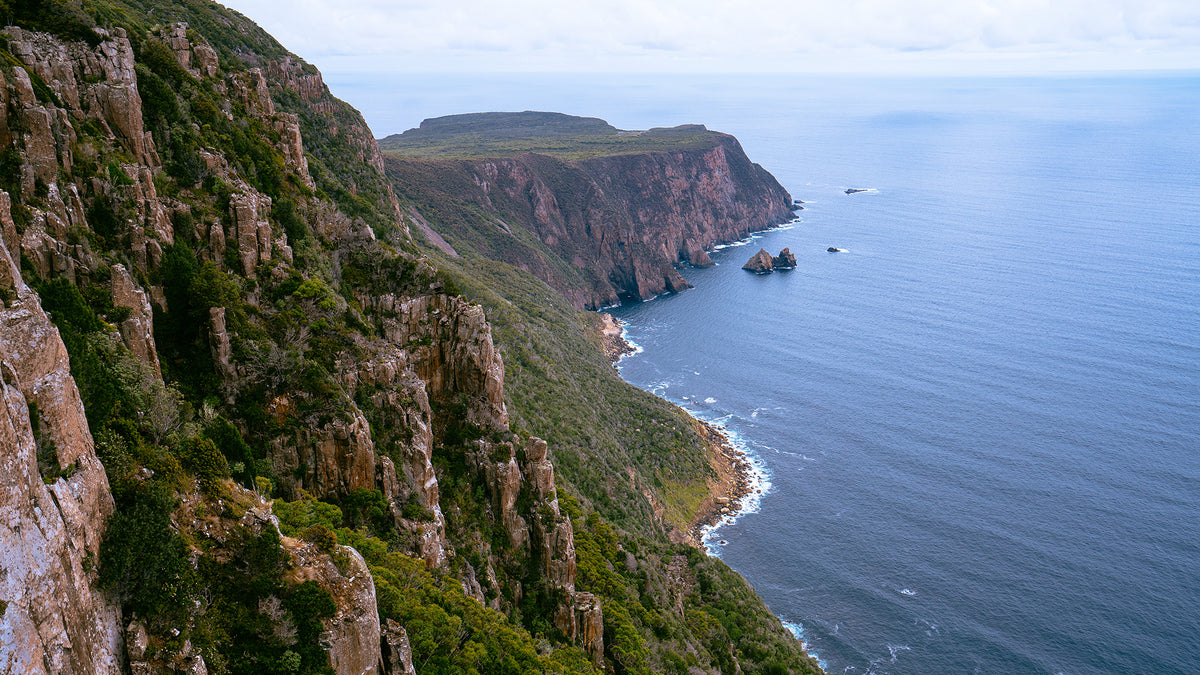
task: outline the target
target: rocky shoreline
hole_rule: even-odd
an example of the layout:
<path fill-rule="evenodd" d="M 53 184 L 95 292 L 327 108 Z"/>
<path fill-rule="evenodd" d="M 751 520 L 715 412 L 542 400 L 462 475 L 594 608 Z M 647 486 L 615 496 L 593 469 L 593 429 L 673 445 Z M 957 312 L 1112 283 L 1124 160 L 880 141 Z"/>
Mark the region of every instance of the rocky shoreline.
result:
<path fill-rule="evenodd" d="M 635 347 L 626 340 L 623 335 L 623 322 L 606 313 L 600 313 L 601 323 L 600 327 L 601 345 L 606 357 L 615 364 L 625 355 L 635 352 Z"/>
<path fill-rule="evenodd" d="M 689 541 L 699 548 L 705 548 L 703 538 L 707 530 L 716 526 L 724 520 L 734 518 L 740 513 L 744 498 L 759 490 L 751 464 L 746 454 L 733 445 L 725 432 L 716 426 L 701 420 L 697 420 L 709 449 L 709 460 L 717 474 L 717 478 L 709 482 L 710 494 L 701 504 L 687 531 Z"/>
<path fill-rule="evenodd" d="M 752 493 L 760 490 L 749 460 L 745 454 L 733 445 L 725 432 L 719 427 L 694 417 L 699 431 L 708 449 L 709 461 L 717 477 L 709 480 L 709 495 L 701 503 L 682 538 L 695 547 L 705 549 L 703 538 L 706 531 L 729 518 L 736 518 L 742 506 L 743 499 Z M 624 356 L 636 351 L 636 347 L 626 340 L 623 334 L 623 322 L 606 313 L 601 313 L 600 335 L 602 347 L 606 356 L 615 364 Z"/>

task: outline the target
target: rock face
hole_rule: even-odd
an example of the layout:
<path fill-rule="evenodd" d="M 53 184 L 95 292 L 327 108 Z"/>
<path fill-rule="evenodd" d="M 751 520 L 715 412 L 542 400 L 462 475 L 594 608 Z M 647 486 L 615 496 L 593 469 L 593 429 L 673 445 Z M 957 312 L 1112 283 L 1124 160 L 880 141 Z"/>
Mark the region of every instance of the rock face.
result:
<path fill-rule="evenodd" d="M 397 219 L 393 236 L 403 235 L 397 199 L 380 181 L 384 160 L 360 116 L 333 102 L 318 73 L 288 56 L 266 61 L 251 53 L 219 54 L 184 24 L 172 23 L 141 36 L 147 49 L 154 43 L 206 92 L 219 92 L 210 113 L 264 133 L 295 188 L 292 230 L 282 224 L 281 205 L 292 200 L 249 178 L 245 162 L 214 147 L 195 147 L 198 179 L 181 188 L 172 172 L 182 152 L 160 136 L 163 158 L 148 127 L 161 130 L 143 108 L 138 80 L 153 82 L 122 29 L 112 29 L 95 47 L 17 28 L 4 29 L 9 51 L 24 64 L 0 63 L 0 145 L 16 152 L 10 194 L 0 190 L 0 550 L 0 672 L 44 673 L 206 672 L 209 666 L 191 641 L 159 620 L 132 618 L 95 586 L 101 538 L 114 505 L 61 338 L 14 262 L 23 261 L 45 280 L 64 280 L 84 290 L 107 323 L 95 330 L 164 392 L 162 372 L 192 365 L 188 358 L 160 359 L 153 320 L 182 302 L 164 271 L 185 243 L 191 263 L 222 282 L 223 306 L 194 306 L 195 346 L 211 355 L 214 395 L 178 426 L 196 436 L 217 408 L 238 422 L 235 395 L 254 375 L 246 350 L 279 347 L 284 340 L 266 334 L 249 346 L 243 304 L 261 329 L 277 309 L 267 295 L 292 274 L 308 277 L 310 269 L 296 269 L 286 231 L 305 231 L 340 275 L 339 255 L 375 240 L 373 226 L 324 196 L 336 157 L 322 156 L 321 170 L 310 175 L 302 129 L 312 129 L 314 116 L 333 130 L 308 148 L 317 154 L 338 146 L 360 165 L 339 189 Z M 552 623 L 603 664 L 603 616 L 597 598 L 577 591 L 573 525 L 560 509 L 546 442 L 510 433 L 503 389 L 504 366 L 483 310 L 432 285 L 416 296 L 362 294 L 355 302 L 336 294 L 343 320 L 374 321 L 372 328 L 349 330 L 331 361 L 327 402 L 292 382 L 273 383 L 260 406 L 269 431 L 256 432 L 254 452 L 265 451 L 281 496 L 339 499 L 361 490 L 379 490 L 410 553 L 449 573 L 452 555 L 432 456 L 440 425 L 460 422 L 478 432 L 467 469 L 488 486 L 489 514 L 502 538 L 482 543 L 484 568 L 454 567 L 468 592 L 497 606 L 515 602 L 497 580 L 496 565 L 523 566 L 556 597 Z M 655 251 L 622 263 L 637 281 L 636 298 L 656 292 L 656 273 L 674 290 L 684 283 L 672 266 L 682 258 L 703 266 L 712 237 L 689 223 L 719 194 L 733 200 L 708 216 L 727 226 L 744 215 L 741 201 L 767 197 L 728 193 L 745 167 L 721 145 L 703 156 L 678 160 L 680 175 L 656 186 L 669 203 L 658 211 L 679 229 L 678 241 L 649 239 L 601 213 L 598 201 L 585 208 L 591 220 L 567 220 L 559 197 L 534 171 L 525 175 L 534 200 L 530 212 L 546 227 L 610 227 L 599 239 Z M 353 549 L 322 550 L 312 543 L 284 537 L 289 583 L 315 582 L 334 598 L 337 614 L 324 620 L 321 644 L 338 674 L 414 673 L 405 627 L 379 624 L 373 578 L 363 558 Z M 176 533 L 219 540 L 279 527 L 266 502 L 231 481 L 207 504 L 188 479 L 170 487 L 183 504 L 170 515 Z M 657 176 L 676 164 L 668 161 L 628 167 Z M 301 115 L 275 110 L 295 95 L 308 106 Z M 214 552 L 198 545 L 190 550 L 193 565 Z M 695 177 L 705 195 L 692 197 L 684 184 Z M 244 59 L 244 67 L 223 71 L 226 58 Z M 296 420 L 302 401 L 319 412 Z M 133 480 L 147 480 L 155 473 L 143 465 Z M 219 198 L 206 192 L 207 180 L 222 188 Z M 165 432 L 159 450 L 174 451 Z M 653 207 L 635 218 L 657 218 Z"/>
<path fill-rule="evenodd" d="M 570 162 L 532 153 L 501 159 L 447 161 L 389 157 L 386 166 L 397 187 L 416 202 L 453 199 L 495 214 L 502 223 L 519 223 L 545 245 L 542 249 L 524 248 L 510 237 L 488 232 L 482 245 L 486 255 L 529 271 L 561 291 L 578 307 L 595 309 L 627 300 L 643 300 L 690 287 L 675 267 L 683 261 L 701 267 L 712 264 L 705 251 L 718 243 L 729 242 L 793 218 L 791 197 L 766 170 L 750 161 L 734 137 L 715 133 L 712 147 L 687 151 L 610 156 Z M 567 278 L 547 253 L 584 272 L 590 279 L 585 285 Z M 441 176 L 437 187 L 429 187 L 429 175 Z"/>
<path fill-rule="evenodd" d="M 767 274 L 773 271 L 774 262 L 772 256 L 764 249 L 760 249 L 757 253 L 752 256 L 742 268 L 757 274 Z"/>
<path fill-rule="evenodd" d="M 354 548 L 339 545 L 336 552 L 344 562 L 345 570 L 339 569 L 330 555 L 318 551 L 314 545 L 294 540 L 284 540 L 284 547 L 290 554 L 295 565 L 291 580 L 295 582 L 315 581 L 333 597 L 337 609 L 333 616 L 323 620 L 324 632 L 321 637 L 322 643 L 328 646 L 330 664 L 337 675 L 378 675 L 381 671 L 381 632 L 374 583 L 366 562 Z"/>
<path fill-rule="evenodd" d="M 5 241 L 0 240 L 0 290 L 5 298 L 0 317 L 0 526 L 0 673 L 120 673 L 122 642 L 119 608 L 93 585 L 101 537 L 113 504 L 105 473 L 97 457 L 76 386 L 69 372 L 68 356 L 58 333 L 40 307 L 37 295 L 23 282 Z M 46 454 L 53 473 L 45 476 L 39 474 L 39 453 Z"/>
<path fill-rule="evenodd" d="M 389 619 L 383 629 L 382 662 L 382 671 L 388 675 L 417 675 L 412 663 L 411 646 L 405 629 L 394 620 Z"/>

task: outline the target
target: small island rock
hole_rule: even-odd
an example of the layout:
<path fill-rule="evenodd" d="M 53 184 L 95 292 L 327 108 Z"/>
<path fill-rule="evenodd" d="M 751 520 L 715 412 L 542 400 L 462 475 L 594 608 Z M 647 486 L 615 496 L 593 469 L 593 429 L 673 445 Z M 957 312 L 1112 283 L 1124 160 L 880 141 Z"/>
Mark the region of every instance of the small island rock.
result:
<path fill-rule="evenodd" d="M 843 250 L 832 246 L 827 248 L 827 252 L 834 253 L 841 252 L 839 251 Z"/>
<path fill-rule="evenodd" d="M 773 270 L 773 257 L 764 249 L 759 249 L 761 250 L 749 259 L 742 269 L 750 271 L 759 274 L 770 274 Z"/>
<path fill-rule="evenodd" d="M 780 269 L 784 270 L 793 269 L 796 267 L 797 263 L 796 257 L 791 253 L 789 248 L 785 247 L 780 253 L 779 255 L 773 258 L 773 265 L 775 269 Z"/>

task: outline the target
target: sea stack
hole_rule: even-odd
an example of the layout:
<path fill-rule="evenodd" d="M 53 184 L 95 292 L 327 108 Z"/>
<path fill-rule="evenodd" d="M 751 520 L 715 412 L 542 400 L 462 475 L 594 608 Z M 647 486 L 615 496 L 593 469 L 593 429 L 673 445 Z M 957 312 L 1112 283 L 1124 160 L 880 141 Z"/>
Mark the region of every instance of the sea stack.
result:
<path fill-rule="evenodd" d="M 779 255 L 773 258 L 773 266 L 775 269 L 786 270 L 795 269 L 797 262 L 795 256 L 791 253 L 789 248 L 785 247 L 780 253 Z"/>
<path fill-rule="evenodd" d="M 759 274 L 770 274 L 773 270 L 773 257 L 764 249 L 759 249 L 761 250 L 749 259 L 742 269 L 750 271 Z"/>

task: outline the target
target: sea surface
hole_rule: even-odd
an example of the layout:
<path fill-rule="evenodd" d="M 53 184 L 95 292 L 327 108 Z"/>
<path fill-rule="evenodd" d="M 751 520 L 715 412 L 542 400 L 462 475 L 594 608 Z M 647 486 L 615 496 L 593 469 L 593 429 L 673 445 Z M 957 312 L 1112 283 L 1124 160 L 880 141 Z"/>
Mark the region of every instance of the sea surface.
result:
<path fill-rule="evenodd" d="M 627 130 L 694 122 L 731 133 L 806 206 L 796 222 L 715 253 L 716 268 L 684 270 L 695 289 L 614 310 L 642 351 L 620 363 L 623 377 L 725 427 L 761 465 L 768 490 L 753 510 L 708 536 L 712 550 L 752 583 L 774 612 L 796 630 L 830 673 L 1170 674 L 1200 672 L 1200 76 L 1134 74 L 1117 77 L 963 78 L 568 76 L 402 76 L 382 87 L 376 78 L 332 80 L 334 91 L 361 108 L 380 136 L 415 126 L 423 117 L 486 110 L 554 110 L 603 118 Z M 788 246 L 799 260 L 796 270 L 757 277 L 739 268 L 761 246 L 773 254 Z"/>

